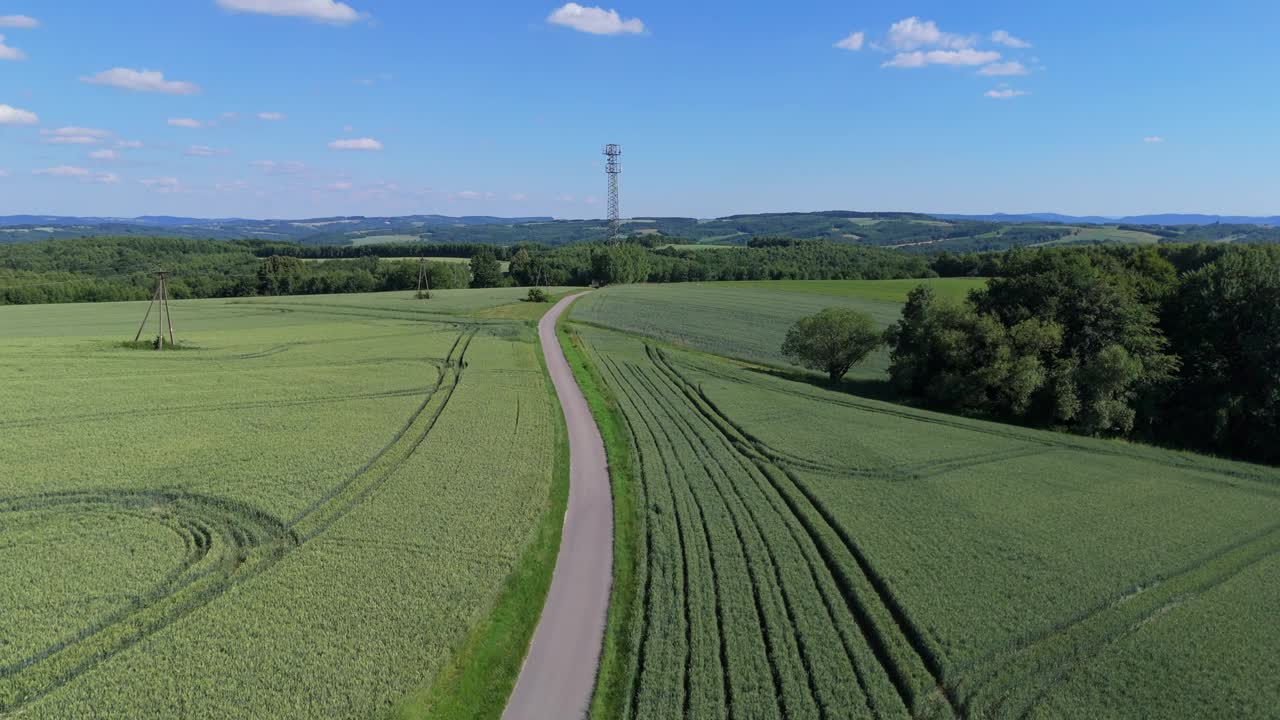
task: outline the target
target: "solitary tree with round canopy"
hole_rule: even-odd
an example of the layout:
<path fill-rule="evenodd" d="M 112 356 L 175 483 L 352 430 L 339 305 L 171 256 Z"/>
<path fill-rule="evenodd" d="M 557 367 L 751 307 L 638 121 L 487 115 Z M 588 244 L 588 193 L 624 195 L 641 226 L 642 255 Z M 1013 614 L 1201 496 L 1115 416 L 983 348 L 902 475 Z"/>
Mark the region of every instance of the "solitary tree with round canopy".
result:
<path fill-rule="evenodd" d="M 843 378 L 852 367 L 862 361 L 884 342 L 882 332 L 878 330 L 872 317 L 864 312 L 843 308 L 828 308 L 816 314 L 799 320 L 788 332 L 782 347 L 783 355 L 810 369 L 826 372 L 833 384 Z"/>

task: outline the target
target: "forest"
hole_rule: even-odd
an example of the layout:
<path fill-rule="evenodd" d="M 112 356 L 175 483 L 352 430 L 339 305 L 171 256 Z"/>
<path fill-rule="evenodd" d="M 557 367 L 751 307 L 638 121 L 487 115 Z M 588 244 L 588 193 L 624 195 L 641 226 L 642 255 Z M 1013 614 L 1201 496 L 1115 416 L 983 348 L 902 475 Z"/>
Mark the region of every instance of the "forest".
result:
<path fill-rule="evenodd" d="M 890 376 L 897 392 L 935 408 L 1091 435 L 1123 437 L 1269 463 L 1280 463 L 1280 449 L 1273 440 L 1280 435 L 1280 247 L 1219 245 L 1148 248 L 1086 248 L 1009 252 L 1000 257 L 975 258 L 981 270 L 993 276 L 985 289 L 974 291 L 962 302 L 947 301 L 923 286 L 911 292 L 900 319 L 886 334 L 891 348 Z M 944 270 L 954 270 L 955 258 L 948 258 Z"/>
<path fill-rule="evenodd" d="M 403 245 L 316 248 L 248 240 L 223 242 L 126 237 L 72 239 L 0 246 L 0 305 L 141 300 L 151 297 L 156 270 L 170 272 L 169 292 L 176 299 L 238 296 L 372 292 L 416 288 L 419 266 Z M 431 288 L 488 287 L 503 285 L 570 285 L 768 279 L 881 279 L 926 277 L 933 274 L 924 258 L 881 249 L 808 241 L 785 246 L 698 251 L 650 248 L 636 242 L 618 245 L 580 244 L 554 248 L 531 245 L 503 248 L 478 245 L 431 245 L 431 258 L 478 258 L 488 271 L 490 262 L 510 261 L 507 277 L 484 272 L 478 277 L 465 263 L 427 261 Z"/>

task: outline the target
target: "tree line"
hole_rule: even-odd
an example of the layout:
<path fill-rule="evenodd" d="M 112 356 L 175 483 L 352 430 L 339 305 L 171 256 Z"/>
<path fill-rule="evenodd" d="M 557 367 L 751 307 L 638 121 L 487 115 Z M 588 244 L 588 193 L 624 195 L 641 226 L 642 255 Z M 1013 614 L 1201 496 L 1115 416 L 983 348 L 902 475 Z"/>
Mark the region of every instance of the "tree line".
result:
<path fill-rule="evenodd" d="M 866 325 L 845 316 L 794 330 L 783 350 L 835 378 L 878 345 L 887 342 L 891 350 L 890 379 L 899 394 L 939 409 L 1091 435 L 1129 438 L 1275 464 L 1280 458 L 1280 322 L 1280 248 L 1272 245 L 1164 248 L 1021 250 L 1002 255 L 997 276 L 962 302 L 946 301 L 924 286 L 911 291 L 899 321 L 879 340 L 854 331 Z"/>

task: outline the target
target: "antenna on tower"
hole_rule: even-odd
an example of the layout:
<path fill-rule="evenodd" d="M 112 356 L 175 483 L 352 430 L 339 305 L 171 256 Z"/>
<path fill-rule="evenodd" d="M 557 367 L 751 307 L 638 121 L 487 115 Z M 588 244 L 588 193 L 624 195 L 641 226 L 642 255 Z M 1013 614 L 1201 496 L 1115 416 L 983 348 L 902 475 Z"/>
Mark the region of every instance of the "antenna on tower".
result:
<path fill-rule="evenodd" d="M 619 159 L 622 153 L 621 145 L 609 144 L 604 147 L 604 154 L 607 158 L 606 167 L 606 172 L 608 179 L 608 197 L 609 243 L 614 244 L 620 241 L 621 229 L 621 222 L 619 206 L 619 175 L 621 171 Z"/>

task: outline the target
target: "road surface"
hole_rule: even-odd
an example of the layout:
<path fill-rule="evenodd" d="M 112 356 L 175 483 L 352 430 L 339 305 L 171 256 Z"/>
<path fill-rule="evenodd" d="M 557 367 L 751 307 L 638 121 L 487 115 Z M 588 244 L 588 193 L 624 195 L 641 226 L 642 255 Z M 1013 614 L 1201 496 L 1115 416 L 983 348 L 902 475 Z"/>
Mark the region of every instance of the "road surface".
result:
<path fill-rule="evenodd" d="M 603 441 L 586 402 L 574 378 L 556 336 L 556 322 L 576 295 L 562 299 L 540 320 L 539 334 L 546 362 L 566 420 L 570 446 L 570 489 L 560 549 L 549 592 L 522 671 L 503 715 L 503 720 L 571 720 L 587 716 L 601 651 L 612 580 L 613 527 L 611 490 Z"/>

